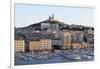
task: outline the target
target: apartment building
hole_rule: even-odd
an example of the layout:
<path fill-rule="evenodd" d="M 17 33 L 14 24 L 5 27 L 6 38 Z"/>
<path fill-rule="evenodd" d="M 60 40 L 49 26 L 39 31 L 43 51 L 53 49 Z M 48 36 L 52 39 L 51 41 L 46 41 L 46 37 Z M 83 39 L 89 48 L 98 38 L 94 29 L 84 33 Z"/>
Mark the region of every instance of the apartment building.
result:
<path fill-rule="evenodd" d="M 83 37 L 84 33 L 81 31 L 71 31 L 71 41 L 74 41 L 83 42 Z"/>
<path fill-rule="evenodd" d="M 40 39 L 40 46 L 41 50 L 48 50 L 48 51 L 52 49 L 51 39 Z"/>
<path fill-rule="evenodd" d="M 69 48 L 67 49 L 71 48 L 71 33 L 69 31 L 65 31 L 64 30 L 62 39 L 63 41 L 63 49 Z"/>
<path fill-rule="evenodd" d="M 47 52 L 51 51 L 52 47 L 51 43 L 51 39 L 40 39 L 38 40 L 33 40 L 29 42 L 29 48 L 30 52 L 39 53 L 41 53 L 45 51 Z"/>
<path fill-rule="evenodd" d="M 15 42 L 14 50 L 15 48 L 15 53 L 20 52 L 24 52 L 25 50 L 25 44 L 24 40 L 15 40 L 14 44 Z"/>
<path fill-rule="evenodd" d="M 33 52 L 37 50 L 40 50 L 40 41 L 38 40 L 32 40 L 34 41 L 30 41 L 29 44 L 29 49 L 32 53 Z"/>

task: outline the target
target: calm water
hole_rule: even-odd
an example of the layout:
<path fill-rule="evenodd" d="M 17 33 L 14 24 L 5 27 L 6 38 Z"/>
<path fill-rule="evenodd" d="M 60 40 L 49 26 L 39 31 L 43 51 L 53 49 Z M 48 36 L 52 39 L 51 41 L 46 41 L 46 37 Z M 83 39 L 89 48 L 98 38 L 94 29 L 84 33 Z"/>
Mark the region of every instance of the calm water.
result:
<path fill-rule="evenodd" d="M 93 61 L 94 60 L 94 56 L 93 51 L 89 52 L 83 51 L 85 52 L 81 51 L 79 53 L 71 52 L 58 52 L 47 55 L 36 55 L 26 54 L 22 54 L 18 55 L 20 54 L 15 55 L 15 65 L 22 65 L 35 64 L 41 64 L 52 63 L 56 63 L 69 62 L 85 61 Z"/>

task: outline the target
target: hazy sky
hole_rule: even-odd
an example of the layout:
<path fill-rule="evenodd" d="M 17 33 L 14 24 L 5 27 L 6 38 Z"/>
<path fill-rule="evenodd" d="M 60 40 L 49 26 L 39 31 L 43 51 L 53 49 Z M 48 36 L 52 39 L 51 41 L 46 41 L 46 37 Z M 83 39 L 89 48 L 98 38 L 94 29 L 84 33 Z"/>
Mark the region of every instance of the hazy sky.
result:
<path fill-rule="evenodd" d="M 51 6 L 36 5 L 19 4 L 15 4 L 15 27 L 22 27 L 27 26 L 31 24 L 32 24 L 48 19 L 49 15 L 50 15 L 54 14 L 55 18 L 56 19 L 63 22 L 67 24 L 76 24 L 80 25 L 93 26 L 94 20 L 94 12 L 93 8 L 87 8 L 73 7 L 65 7 Z"/>

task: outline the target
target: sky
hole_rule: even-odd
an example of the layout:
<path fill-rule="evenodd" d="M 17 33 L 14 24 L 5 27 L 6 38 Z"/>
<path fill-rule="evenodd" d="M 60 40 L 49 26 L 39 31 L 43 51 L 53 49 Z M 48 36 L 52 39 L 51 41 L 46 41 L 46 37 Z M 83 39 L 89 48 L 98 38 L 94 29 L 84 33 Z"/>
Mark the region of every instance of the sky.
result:
<path fill-rule="evenodd" d="M 92 8 L 86 7 L 88 8 L 84 7 L 77 7 L 61 6 L 51 6 L 47 5 L 49 6 L 45 5 L 36 5 L 32 4 L 34 5 L 30 4 L 32 5 L 28 4 L 15 4 L 15 14 L 14 12 L 15 16 L 15 27 L 22 27 L 30 25 L 36 23 L 46 20 L 50 15 L 54 14 L 54 17 L 55 19 L 70 25 L 73 24 L 79 25 L 90 26 L 94 27 L 94 9 Z"/>

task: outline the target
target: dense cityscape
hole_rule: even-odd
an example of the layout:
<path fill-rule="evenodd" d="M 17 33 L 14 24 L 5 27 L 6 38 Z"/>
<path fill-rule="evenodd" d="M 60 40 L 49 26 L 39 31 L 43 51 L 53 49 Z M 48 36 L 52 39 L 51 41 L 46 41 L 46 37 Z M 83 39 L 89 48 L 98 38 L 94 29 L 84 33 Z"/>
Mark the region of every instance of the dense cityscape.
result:
<path fill-rule="evenodd" d="M 20 65 L 37 64 L 54 63 L 72 62 L 85 61 L 93 61 L 94 59 L 94 28 L 89 26 L 78 25 L 74 25 L 74 24 L 69 25 L 66 23 L 60 21 L 56 19 L 55 18 L 53 13 L 52 16 L 50 16 L 45 20 L 38 23 L 35 23 L 31 25 L 23 27 L 15 27 L 15 47 L 14 45 L 15 51 L 15 65 Z"/>

